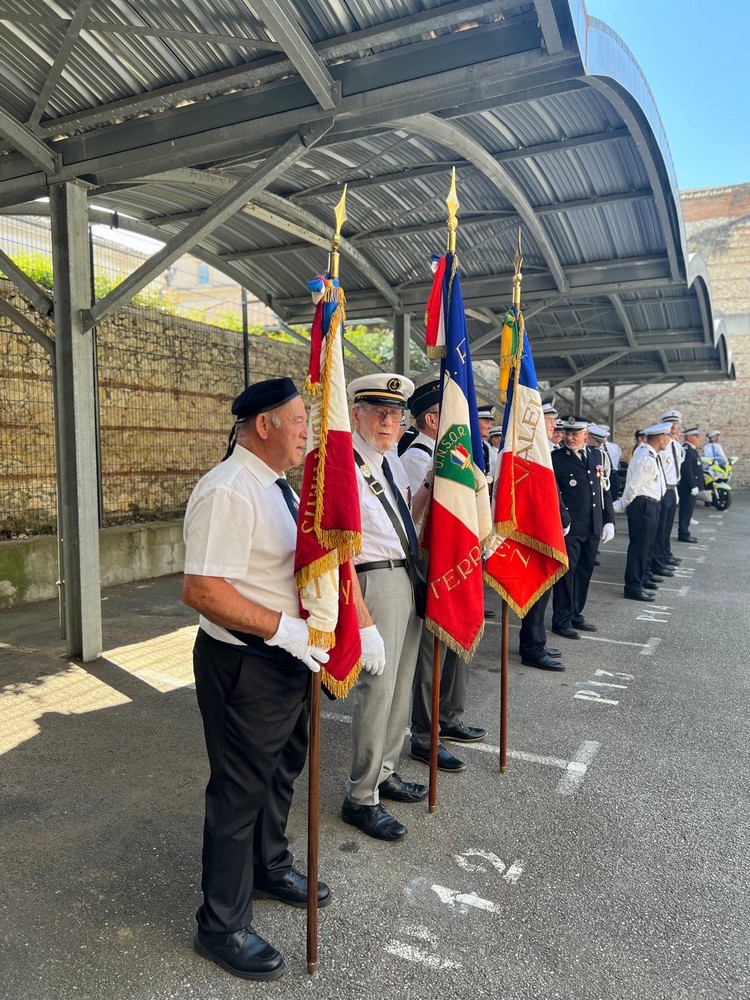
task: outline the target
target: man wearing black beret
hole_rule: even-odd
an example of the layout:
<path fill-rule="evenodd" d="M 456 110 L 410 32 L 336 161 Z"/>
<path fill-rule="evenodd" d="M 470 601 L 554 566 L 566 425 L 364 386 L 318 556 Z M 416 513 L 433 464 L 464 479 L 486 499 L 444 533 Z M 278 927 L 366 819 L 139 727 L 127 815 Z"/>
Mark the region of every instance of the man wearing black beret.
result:
<path fill-rule="evenodd" d="M 202 881 L 203 903 L 198 912 L 194 949 L 232 974 L 245 979 L 274 979 L 284 972 L 283 956 L 254 931 L 252 897 L 271 898 L 298 907 L 307 906 L 308 880 L 293 868 L 286 832 L 294 782 L 304 765 L 307 747 L 309 671 L 318 672 L 329 654 L 311 645 L 307 624 L 300 617 L 294 574 L 297 499 L 284 474 L 302 462 L 307 434 L 306 408 L 291 378 L 262 381 L 246 389 L 231 406 L 236 422 L 228 456 L 198 482 L 187 505 L 184 528 L 186 550 L 183 601 L 201 614 L 194 652 L 194 672 L 211 772 L 206 792 Z M 328 885 L 317 883 L 318 906 L 324 906 L 332 899 Z"/>

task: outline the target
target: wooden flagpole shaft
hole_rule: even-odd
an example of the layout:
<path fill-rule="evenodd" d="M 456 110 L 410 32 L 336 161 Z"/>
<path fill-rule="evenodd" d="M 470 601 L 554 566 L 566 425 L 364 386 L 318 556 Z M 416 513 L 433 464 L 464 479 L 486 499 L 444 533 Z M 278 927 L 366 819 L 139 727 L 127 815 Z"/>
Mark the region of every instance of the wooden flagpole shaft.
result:
<path fill-rule="evenodd" d="M 430 813 L 435 813 L 437 806 L 437 762 L 439 742 L 440 690 L 441 668 L 441 643 L 437 636 L 434 636 L 433 649 L 431 727 L 429 778 L 429 793 L 428 804 Z"/>
<path fill-rule="evenodd" d="M 315 974 L 317 970 L 318 950 L 318 901 L 317 897 L 318 873 L 320 754 L 320 715 L 321 693 L 321 673 L 311 673 L 310 719 L 309 730 L 309 771 L 307 872 L 308 882 L 307 923 L 307 965 L 308 973 Z"/>
<path fill-rule="evenodd" d="M 508 648 L 509 626 L 509 613 L 507 601 L 502 600 L 501 637 L 501 674 L 500 697 L 500 773 L 505 773 L 507 769 L 507 723 L 508 701 Z"/>

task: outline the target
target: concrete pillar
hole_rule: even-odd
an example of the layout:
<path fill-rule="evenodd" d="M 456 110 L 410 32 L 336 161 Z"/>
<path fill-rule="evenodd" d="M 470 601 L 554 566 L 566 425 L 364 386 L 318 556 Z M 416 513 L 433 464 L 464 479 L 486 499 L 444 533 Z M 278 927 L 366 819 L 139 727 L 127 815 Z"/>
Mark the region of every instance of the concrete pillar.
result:
<path fill-rule="evenodd" d="M 410 376 L 410 324 L 411 316 L 407 313 L 395 313 L 394 318 L 394 370 L 400 374 Z"/>
<path fill-rule="evenodd" d="M 54 277 L 56 441 L 58 452 L 58 500 L 61 565 L 60 569 L 62 613 L 68 655 L 89 661 L 101 655 L 102 643 L 97 484 L 94 363 L 92 330 L 85 331 L 81 318 L 82 311 L 91 305 L 90 269 L 86 188 L 76 183 L 52 185 L 50 195 Z"/>

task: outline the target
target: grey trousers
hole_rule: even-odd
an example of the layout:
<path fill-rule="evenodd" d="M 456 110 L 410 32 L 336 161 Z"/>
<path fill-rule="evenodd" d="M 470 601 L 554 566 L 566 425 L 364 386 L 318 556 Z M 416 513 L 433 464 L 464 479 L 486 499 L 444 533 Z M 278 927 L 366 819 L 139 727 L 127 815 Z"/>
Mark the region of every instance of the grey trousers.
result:
<path fill-rule="evenodd" d="M 412 743 L 423 748 L 429 747 L 431 741 L 432 693 L 434 636 L 429 630 L 423 627 L 415 680 L 411 723 Z M 441 726 L 453 727 L 462 724 L 468 687 L 469 668 L 452 649 L 443 644 L 441 651 L 441 667 L 439 721 Z"/>
<path fill-rule="evenodd" d="M 379 802 L 378 786 L 394 771 L 402 749 L 409 713 L 413 681 L 422 626 L 422 621 L 415 615 L 412 588 L 407 570 L 402 567 L 393 569 L 379 569 L 360 573 L 359 580 L 365 602 L 384 640 L 386 656 L 386 665 L 383 673 L 376 677 L 362 670 L 350 697 L 352 702 L 352 757 L 351 774 L 346 786 L 349 800 L 362 805 L 373 805 Z"/>

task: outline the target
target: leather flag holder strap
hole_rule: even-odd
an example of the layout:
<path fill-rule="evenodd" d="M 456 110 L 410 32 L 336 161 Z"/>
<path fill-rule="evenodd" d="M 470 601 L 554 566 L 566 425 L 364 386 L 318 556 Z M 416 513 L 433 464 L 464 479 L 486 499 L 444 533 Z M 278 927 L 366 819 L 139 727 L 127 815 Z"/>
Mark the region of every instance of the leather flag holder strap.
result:
<path fill-rule="evenodd" d="M 404 528 L 395 510 L 388 502 L 385 497 L 385 488 L 381 482 L 373 476 L 372 472 L 362 457 L 355 449 L 354 454 L 355 460 L 367 484 L 384 508 L 392 524 L 401 544 L 406 560 L 406 567 L 409 573 L 414 594 L 415 608 L 418 617 L 424 619 L 426 607 L 427 583 L 417 564 L 415 555 L 411 550 Z"/>

